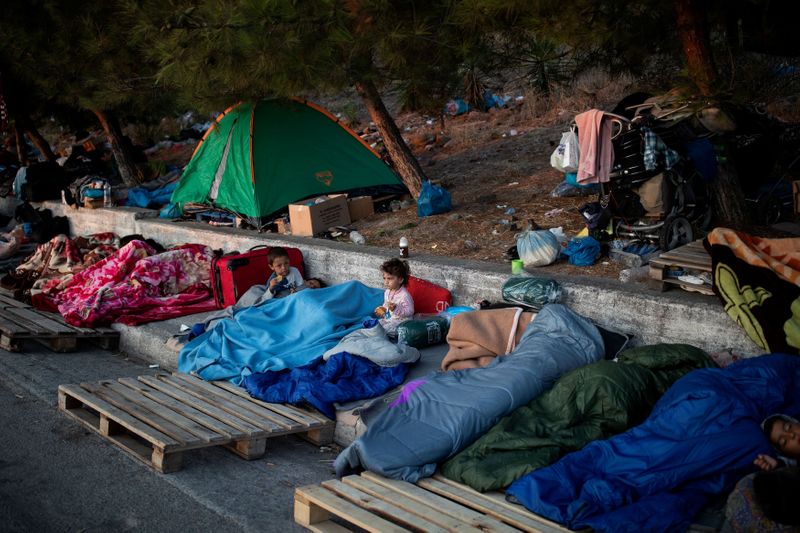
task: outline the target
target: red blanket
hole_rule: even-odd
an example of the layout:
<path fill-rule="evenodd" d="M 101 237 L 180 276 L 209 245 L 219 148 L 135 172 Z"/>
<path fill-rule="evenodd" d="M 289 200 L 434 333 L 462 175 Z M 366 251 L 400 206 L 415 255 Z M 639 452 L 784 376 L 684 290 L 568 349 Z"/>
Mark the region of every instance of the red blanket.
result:
<path fill-rule="evenodd" d="M 112 255 L 74 275 L 64 288 L 52 298 L 68 324 L 84 327 L 93 327 L 118 322 L 131 325 L 207 311 L 215 309 L 210 286 L 210 265 L 213 254 L 210 248 L 197 244 L 186 244 L 159 254 L 145 242 L 133 240 Z"/>

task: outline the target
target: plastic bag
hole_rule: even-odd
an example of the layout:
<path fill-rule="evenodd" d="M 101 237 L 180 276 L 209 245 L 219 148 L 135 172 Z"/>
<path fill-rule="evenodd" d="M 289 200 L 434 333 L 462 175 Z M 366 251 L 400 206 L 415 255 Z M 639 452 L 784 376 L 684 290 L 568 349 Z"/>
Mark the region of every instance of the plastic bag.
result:
<path fill-rule="evenodd" d="M 597 240 L 590 236 L 584 237 L 575 237 L 569 242 L 566 248 L 562 253 L 569 258 L 569 263 L 578 266 L 589 266 L 593 265 L 596 259 L 600 255 L 601 245 Z"/>
<path fill-rule="evenodd" d="M 517 248 L 520 259 L 522 259 L 526 267 L 546 266 L 554 262 L 558 257 L 560 250 L 558 239 L 553 233 L 547 230 L 524 231 L 517 236 Z"/>
<path fill-rule="evenodd" d="M 180 205 L 176 203 L 169 203 L 160 210 L 159 217 L 162 218 L 177 218 L 182 216 L 182 211 Z"/>
<path fill-rule="evenodd" d="M 404 343 L 409 346 L 417 348 L 422 348 L 438 344 L 444 342 L 449 329 L 449 324 L 447 319 L 442 317 L 432 317 L 424 320 L 408 320 L 403 322 L 397 326 L 398 343 Z"/>
<path fill-rule="evenodd" d="M 438 313 L 438 316 L 447 319 L 449 324 L 453 317 L 461 313 L 474 311 L 476 309 L 474 307 L 464 306 L 451 306 L 446 309 Z"/>
<path fill-rule="evenodd" d="M 417 216 L 424 217 L 437 214 L 446 213 L 452 209 L 452 202 L 450 193 L 441 187 L 434 185 L 428 179 L 423 183 L 421 192 L 417 202 Z"/>
<path fill-rule="evenodd" d="M 563 133 L 559 144 L 553 152 L 550 159 L 551 165 L 558 170 L 564 172 L 575 172 L 578 170 L 579 156 L 579 148 L 577 134 L 571 130 Z"/>
<path fill-rule="evenodd" d="M 551 303 L 556 303 L 560 300 L 562 292 L 561 286 L 554 280 L 542 278 L 524 277 L 511 278 L 503 285 L 502 294 L 504 301 L 530 307 L 537 311 L 541 309 L 544 305 Z"/>

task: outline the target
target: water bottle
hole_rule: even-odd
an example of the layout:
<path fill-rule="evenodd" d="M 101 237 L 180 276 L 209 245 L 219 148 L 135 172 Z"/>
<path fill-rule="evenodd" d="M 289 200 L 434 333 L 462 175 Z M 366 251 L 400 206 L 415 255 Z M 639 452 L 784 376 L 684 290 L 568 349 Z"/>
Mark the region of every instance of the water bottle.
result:
<path fill-rule="evenodd" d="M 104 207 L 112 207 L 112 190 L 110 185 L 107 181 L 103 188 L 103 203 Z"/>
<path fill-rule="evenodd" d="M 356 231 L 352 231 L 350 234 L 350 238 L 352 242 L 358 245 L 362 245 L 365 243 L 365 239 L 363 235 Z"/>
<path fill-rule="evenodd" d="M 401 237 L 399 242 L 400 256 L 401 257 L 406 259 L 409 255 L 408 241 L 406 237 Z"/>

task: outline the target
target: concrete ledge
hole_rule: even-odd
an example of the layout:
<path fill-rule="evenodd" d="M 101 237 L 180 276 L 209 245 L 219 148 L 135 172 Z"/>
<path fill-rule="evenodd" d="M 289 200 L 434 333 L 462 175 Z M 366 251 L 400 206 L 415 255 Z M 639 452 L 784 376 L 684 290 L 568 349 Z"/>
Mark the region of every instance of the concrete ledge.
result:
<path fill-rule="evenodd" d="M 729 348 L 746 355 L 762 353 L 737 324 L 727 316 L 717 298 L 675 290 L 662 293 L 650 290 L 646 286 L 590 277 L 554 275 L 545 267 L 534 274 L 557 279 L 564 288 L 563 303 L 604 326 L 637 335 L 634 343 L 683 342 L 711 351 Z M 309 276 L 317 276 L 332 284 L 354 279 L 373 286 L 382 286 L 379 264 L 395 254 L 395 250 L 318 239 L 259 233 L 249 230 L 216 227 L 192 222 L 175 222 L 157 218 L 157 211 L 137 208 L 73 209 L 58 202 L 43 202 L 42 206 L 69 217 L 74 235 L 114 230 L 119 235 L 138 233 L 167 245 L 196 242 L 226 251 L 245 251 L 256 245 L 291 246 L 300 248 L 303 252 Z M 500 302 L 502 285 L 509 277 L 507 265 L 453 259 L 444 257 L 413 253 L 410 262 L 413 274 L 446 287 L 453 292 L 456 304 L 471 304 L 482 299 Z M 123 330 L 122 346 L 144 350 L 140 355 L 153 358 L 154 362 L 164 362 L 163 343 L 167 336 L 177 333 L 177 325 L 166 321 L 159 326 L 149 325 Z M 161 346 L 132 339 L 149 335 L 162 336 Z"/>
<path fill-rule="evenodd" d="M 544 268 L 534 274 L 556 279 L 564 288 L 563 302 L 576 311 L 604 326 L 636 335 L 635 344 L 666 342 L 688 343 L 709 351 L 731 348 L 745 355 L 763 353 L 735 322 L 727 316 L 717 298 L 675 290 L 662 293 L 648 289 L 644 286 L 591 277 L 554 275 Z M 137 208 L 84 209 L 74 210 L 57 202 L 44 202 L 42 206 L 69 217 L 74 235 L 113 230 L 120 235 L 136 233 L 152 238 L 165 245 L 196 242 L 226 251 L 245 251 L 256 245 L 289 246 L 300 248 L 303 252 L 309 276 L 317 276 L 330 283 L 339 283 L 352 278 L 373 286 L 382 286 L 379 266 L 384 260 L 395 255 L 395 250 L 317 239 L 270 234 L 261 234 L 251 230 L 215 227 L 193 222 L 177 222 L 156 218 L 157 211 Z M 453 292 L 455 304 L 471 304 L 480 300 L 500 301 L 502 284 L 509 278 L 507 265 L 457 259 L 413 253 L 409 263 L 414 274 L 446 287 Z M 161 349 L 148 348 L 141 355 L 155 358 L 156 362 L 165 360 L 156 351 L 163 352 L 163 339 Z M 149 331 L 148 326 L 126 330 L 123 337 L 145 335 L 134 331 Z M 123 340 L 122 346 L 141 345 L 137 342 Z M 178 333 L 176 327 L 169 334 Z"/>

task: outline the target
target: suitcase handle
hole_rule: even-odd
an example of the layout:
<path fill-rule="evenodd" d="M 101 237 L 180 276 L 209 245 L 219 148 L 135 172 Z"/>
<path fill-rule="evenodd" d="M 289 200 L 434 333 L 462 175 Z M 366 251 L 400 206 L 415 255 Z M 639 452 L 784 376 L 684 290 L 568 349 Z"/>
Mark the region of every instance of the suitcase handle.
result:
<path fill-rule="evenodd" d="M 249 251 L 253 251 L 257 249 L 264 248 L 269 248 L 269 245 L 255 245 L 249 249 Z"/>
<path fill-rule="evenodd" d="M 236 269 L 246 265 L 250 262 L 248 258 L 241 258 L 233 259 L 227 263 L 227 271 L 232 271 Z"/>

